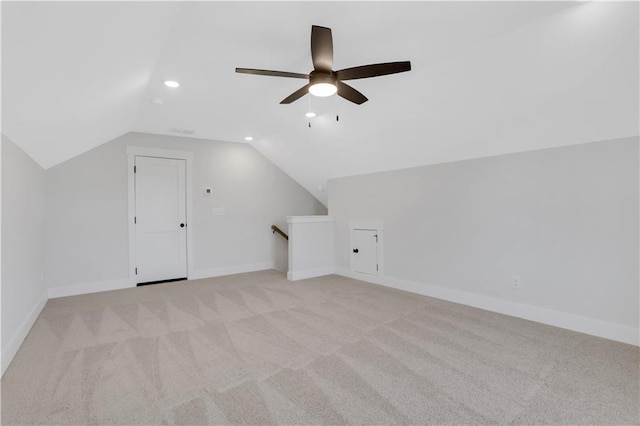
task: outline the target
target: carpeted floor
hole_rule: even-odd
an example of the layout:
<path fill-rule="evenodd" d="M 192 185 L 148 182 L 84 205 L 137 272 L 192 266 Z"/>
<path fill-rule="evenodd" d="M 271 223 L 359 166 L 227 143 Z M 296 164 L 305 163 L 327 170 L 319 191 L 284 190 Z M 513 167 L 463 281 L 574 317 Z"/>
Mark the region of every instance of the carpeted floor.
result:
<path fill-rule="evenodd" d="M 640 424 L 640 348 L 335 276 L 290 283 L 276 270 L 194 281 L 180 282 L 50 300 L 2 380 L 2 424 L 333 424 Z"/>

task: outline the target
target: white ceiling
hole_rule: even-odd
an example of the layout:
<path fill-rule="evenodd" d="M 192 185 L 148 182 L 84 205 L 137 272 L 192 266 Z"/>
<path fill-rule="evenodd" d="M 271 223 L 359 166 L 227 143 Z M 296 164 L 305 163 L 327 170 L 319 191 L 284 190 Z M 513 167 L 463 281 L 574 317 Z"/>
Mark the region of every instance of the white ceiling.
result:
<path fill-rule="evenodd" d="M 255 138 L 251 144 L 326 204 L 325 184 L 328 178 L 628 136 L 638 135 L 639 100 L 638 3 L 411 2 L 407 3 L 366 2 L 152 3 L 61 3 L 2 3 L 2 131 L 46 169 L 130 131 L 177 135 L 172 129 L 193 130 L 192 137 L 239 142 L 248 134 Z M 289 105 L 279 105 L 280 100 L 306 83 L 302 80 L 235 74 L 234 67 L 261 68 L 305 73 L 311 70 L 309 39 L 312 24 L 333 28 L 335 70 L 369 63 L 410 60 L 414 69 L 407 73 L 350 82 L 370 99 L 360 107 L 337 97 L 311 99 L 311 108 L 319 115 L 308 125 L 309 96 Z M 181 82 L 180 89 L 169 89 L 161 83 L 168 78 Z M 163 98 L 163 105 L 151 103 L 152 98 Z"/>

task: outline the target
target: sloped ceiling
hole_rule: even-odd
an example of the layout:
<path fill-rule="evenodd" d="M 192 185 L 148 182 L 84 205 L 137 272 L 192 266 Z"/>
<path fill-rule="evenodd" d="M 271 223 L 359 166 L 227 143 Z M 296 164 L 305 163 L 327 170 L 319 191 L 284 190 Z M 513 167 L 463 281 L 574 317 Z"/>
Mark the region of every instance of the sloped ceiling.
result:
<path fill-rule="evenodd" d="M 244 143 L 244 136 L 253 135 L 252 145 L 325 203 L 328 178 L 628 136 L 638 135 L 639 100 L 638 3 L 409 2 L 405 3 L 363 2 L 290 2 L 226 3 L 220 2 L 2 3 L 2 131 L 46 169 L 130 131 L 187 136 L 179 131 L 192 131 L 191 137 Z M 278 102 L 305 83 L 301 80 L 235 74 L 234 67 L 262 68 L 306 73 L 312 69 L 308 40 L 312 24 L 333 28 L 335 69 L 377 62 L 412 60 L 412 72 L 351 82 L 371 99 L 359 107 L 337 97 L 304 99 L 288 106 Z M 167 78 L 181 82 L 179 89 L 169 89 L 162 84 Z M 303 115 L 310 108 L 319 115 L 310 121 Z M 163 100 L 162 105 L 151 102 L 155 97 Z"/>

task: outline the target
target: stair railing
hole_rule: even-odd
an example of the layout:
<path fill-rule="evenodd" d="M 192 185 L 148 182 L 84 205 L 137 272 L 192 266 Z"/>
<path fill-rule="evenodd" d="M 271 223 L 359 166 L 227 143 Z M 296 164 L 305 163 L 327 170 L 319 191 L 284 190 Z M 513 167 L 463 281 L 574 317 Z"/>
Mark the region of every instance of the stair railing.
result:
<path fill-rule="evenodd" d="M 274 234 L 277 233 L 283 238 L 288 241 L 289 239 L 288 235 L 284 232 L 277 226 L 272 224 L 271 229 Z"/>

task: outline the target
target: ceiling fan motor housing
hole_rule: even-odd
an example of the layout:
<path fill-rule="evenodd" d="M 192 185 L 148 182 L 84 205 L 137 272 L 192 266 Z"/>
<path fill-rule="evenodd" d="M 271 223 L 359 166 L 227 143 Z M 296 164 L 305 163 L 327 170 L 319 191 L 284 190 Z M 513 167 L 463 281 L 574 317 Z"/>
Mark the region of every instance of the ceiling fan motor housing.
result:
<path fill-rule="evenodd" d="M 314 70 L 310 73 L 309 78 L 309 84 L 312 85 L 323 83 L 335 85 L 337 84 L 337 78 L 336 73 L 332 71 L 330 72 L 322 72 Z"/>

